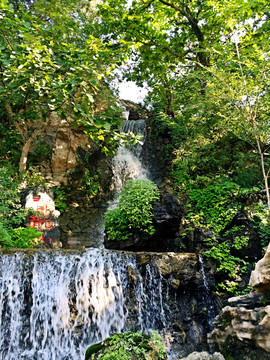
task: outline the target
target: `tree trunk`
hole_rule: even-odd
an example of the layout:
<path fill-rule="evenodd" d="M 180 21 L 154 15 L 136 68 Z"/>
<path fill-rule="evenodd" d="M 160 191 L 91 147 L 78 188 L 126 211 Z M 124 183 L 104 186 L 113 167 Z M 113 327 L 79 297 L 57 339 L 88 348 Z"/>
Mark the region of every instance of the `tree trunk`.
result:
<path fill-rule="evenodd" d="M 43 128 L 33 132 L 32 136 L 27 140 L 23 146 L 23 148 L 21 154 L 19 165 L 19 172 L 25 171 L 26 169 L 28 154 L 32 143 L 37 137 L 37 136 L 45 131 L 45 128 Z"/>

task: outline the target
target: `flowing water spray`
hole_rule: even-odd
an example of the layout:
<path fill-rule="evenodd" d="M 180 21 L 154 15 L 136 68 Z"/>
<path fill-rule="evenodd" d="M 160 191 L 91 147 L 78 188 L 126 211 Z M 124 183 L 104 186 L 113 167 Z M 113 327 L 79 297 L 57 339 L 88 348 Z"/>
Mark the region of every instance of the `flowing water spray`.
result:
<path fill-rule="evenodd" d="M 170 318 L 170 314 L 164 306 L 163 292 L 167 296 L 162 277 L 155 266 L 149 265 L 143 268 L 137 264 L 135 255 L 96 249 L 90 249 L 85 252 L 74 253 L 46 251 L 33 253 L 19 253 L 0 256 L 0 298 L 2 306 L 0 316 L 0 360 L 79 360 L 83 359 L 86 348 L 91 344 L 101 341 L 112 333 L 119 332 L 129 329 L 147 332 L 153 329 L 163 329 Z"/>
<path fill-rule="evenodd" d="M 214 303 L 212 295 L 207 279 L 205 272 L 205 267 L 204 263 L 203 258 L 200 254 L 199 257 L 200 271 L 203 282 L 204 288 L 203 294 L 204 300 L 208 310 L 207 314 L 207 318 L 209 326 L 212 331 L 213 328 L 213 322 L 216 316 Z"/>
<path fill-rule="evenodd" d="M 111 189 L 114 195 L 112 199 L 108 201 L 100 213 L 100 215 L 95 221 L 94 231 L 93 235 L 95 239 L 96 247 L 102 248 L 103 246 L 105 232 L 104 225 L 104 215 L 106 211 L 114 209 L 118 203 L 118 194 L 121 188 L 126 182 L 127 180 L 144 179 L 148 179 L 148 171 L 142 162 L 141 157 L 146 136 L 146 121 L 142 119 L 140 120 L 125 120 L 120 131 L 126 133 L 132 133 L 136 135 L 141 134 L 143 138 L 135 145 L 127 147 L 122 143 L 118 149 L 116 154 L 112 160 L 112 171 L 113 175 Z"/>
<path fill-rule="evenodd" d="M 137 179 L 148 179 L 148 172 L 141 161 L 141 157 L 144 143 L 146 135 L 146 124 L 145 120 L 125 120 L 122 126 L 121 131 L 125 133 L 132 133 L 136 135 L 141 134 L 143 137 L 141 141 L 137 142 L 137 144 L 133 146 L 127 147 L 123 144 L 119 147 L 115 157 L 114 156 L 112 164 L 113 176 L 113 185 L 115 194 L 117 194 L 125 182 L 130 179 L 134 180 Z"/>

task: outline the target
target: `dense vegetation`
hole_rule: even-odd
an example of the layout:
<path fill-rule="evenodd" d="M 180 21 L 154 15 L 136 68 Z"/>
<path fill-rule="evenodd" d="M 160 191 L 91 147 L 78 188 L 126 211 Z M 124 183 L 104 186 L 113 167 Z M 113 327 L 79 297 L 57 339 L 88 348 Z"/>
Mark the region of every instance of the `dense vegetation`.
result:
<path fill-rule="evenodd" d="M 247 246 L 248 239 L 241 232 L 241 226 L 230 226 L 235 216 L 241 212 L 252 220 L 259 233 L 263 247 L 268 244 L 270 232 L 269 219 L 270 200 L 269 193 L 269 104 L 269 3 L 265 1 L 247 1 L 241 0 L 221 1 L 133 1 L 130 7 L 120 0 L 114 0 L 98 6 L 102 15 L 101 32 L 106 34 L 107 44 L 113 43 L 124 49 L 130 48 L 132 61 L 127 67 L 126 78 L 148 86 L 149 91 L 146 103 L 153 111 L 152 129 L 157 134 L 164 134 L 171 140 L 162 150 L 172 164 L 171 175 L 176 193 L 186 204 L 186 215 L 182 230 L 182 238 L 199 228 L 209 230 L 209 238 L 205 238 L 206 256 L 215 260 L 218 272 L 222 275 L 219 287 L 234 292 L 249 261 L 240 250 Z"/>
<path fill-rule="evenodd" d="M 119 201 L 116 208 L 107 211 L 105 215 L 105 226 L 107 235 L 110 240 L 125 240 L 132 236 L 137 232 L 138 233 L 153 235 L 155 231 L 153 224 L 153 203 L 159 199 L 159 191 L 156 185 L 149 180 L 144 180 L 140 179 L 138 180 L 128 180 L 119 193 Z"/>
<path fill-rule="evenodd" d="M 124 360 L 128 360 L 132 359 L 137 360 L 163 360 L 167 359 L 167 354 L 163 344 L 161 342 L 161 337 L 154 332 L 151 336 L 138 332 L 134 333 L 129 331 L 122 334 L 115 334 L 106 339 L 100 343 L 91 346 L 86 350 L 85 360 L 117 360 L 120 358 Z"/>
<path fill-rule="evenodd" d="M 230 278 L 228 289 L 235 289 L 235 281 L 248 264 L 236 251 L 245 246 L 247 239 L 240 234 L 239 228 L 227 229 L 236 214 L 244 211 L 254 222 L 264 247 L 270 240 L 269 212 L 270 206 L 269 183 L 270 160 L 269 153 L 269 73 L 270 69 L 269 18 L 270 6 L 268 0 L 196 1 L 135 0 L 131 3 L 119 0 L 95 3 L 79 0 L 72 2 L 65 0 L 37 1 L 2 0 L 0 7 L 0 86 L 1 146 L 0 150 L 1 170 L 0 199 L 3 210 L 1 217 L 2 245 L 10 244 L 10 231 L 21 226 L 22 215 L 18 201 L 19 186 L 25 178 L 25 172 L 32 164 L 28 154 L 34 142 L 54 124 L 52 115 L 56 113 L 62 119 L 69 118 L 70 126 L 81 127 L 106 154 L 112 153 L 122 136 L 117 130 L 121 120 L 117 98 L 109 84 L 116 75 L 115 69 L 121 67 L 121 76 L 145 86 L 150 90 L 144 104 L 152 111 L 152 135 L 167 134 L 170 140 L 162 152 L 171 166 L 171 176 L 175 193 L 186 205 L 186 213 L 181 235 L 183 240 L 196 228 L 207 228 L 212 234 L 205 242 L 207 248 L 205 255 L 216 260 L 218 270 Z M 150 234 L 153 230 L 149 224 L 150 214 L 143 218 L 148 224 L 133 225 L 140 221 L 135 213 L 129 224 L 131 210 L 120 202 L 119 209 L 106 215 L 110 236 L 130 236 L 129 229 L 141 227 Z M 99 190 L 95 175 L 85 173 L 85 191 L 95 195 Z M 50 150 L 43 146 L 36 149 L 35 162 L 43 156 L 51 156 Z M 139 209 L 148 211 L 148 206 Z"/>

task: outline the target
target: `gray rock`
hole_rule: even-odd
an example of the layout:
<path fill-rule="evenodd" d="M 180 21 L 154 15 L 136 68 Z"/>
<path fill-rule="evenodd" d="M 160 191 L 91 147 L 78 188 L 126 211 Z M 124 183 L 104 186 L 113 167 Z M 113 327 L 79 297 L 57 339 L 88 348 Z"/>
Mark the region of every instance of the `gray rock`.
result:
<path fill-rule="evenodd" d="M 180 359 L 182 360 L 225 360 L 225 359 L 221 353 L 218 353 L 216 352 L 212 355 L 205 351 L 203 352 L 194 352 L 187 356 L 188 357 L 182 358 Z"/>

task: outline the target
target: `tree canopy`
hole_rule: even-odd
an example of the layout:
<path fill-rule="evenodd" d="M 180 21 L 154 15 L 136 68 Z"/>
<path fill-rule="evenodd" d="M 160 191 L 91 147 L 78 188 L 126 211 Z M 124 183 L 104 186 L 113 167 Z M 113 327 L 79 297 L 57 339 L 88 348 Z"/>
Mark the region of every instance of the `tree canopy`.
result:
<path fill-rule="evenodd" d="M 134 80 L 141 84 L 146 81 L 150 90 L 147 103 L 155 109 L 161 109 L 171 118 L 175 128 L 181 128 L 180 138 L 190 137 L 199 145 L 229 134 L 249 144 L 257 153 L 263 176 L 269 210 L 270 204 L 268 181 L 269 171 L 267 149 L 270 144 L 269 131 L 269 3 L 265 1 L 225 0 L 215 1 L 207 0 L 199 1 L 139 0 L 128 3 L 118 0 L 100 3 L 99 9 L 102 19 L 100 27 L 104 43 L 128 49 L 131 61 L 127 67 L 126 78 Z"/>
<path fill-rule="evenodd" d="M 84 7 L 84 2 L 54 1 L 49 2 L 40 0 L 34 2 L 6 1 L 1 1 L 0 16 L 1 20 L 0 27 L 0 92 L 6 112 L 19 134 L 23 145 L 19 170 L 25 170 L 29 148 L 38 135 L 45 132 L 53 126 L 53 114 L 57 114 L 62 119 L 70 119 L 71 125 L 76 126 L 83 125 L 93 140 L 101 141 L 105 153 L 109 151 L 110 145 L 114 143 L 117 128 L 121 122 L 119 110 L 115 105 L 116 101 L 109 89 L 107 84 L 110 74 L 121 60 L 121 56 L 116 53 L 112 54 L 102 42 L 91 33 L 91 24 L 95 12 Z"/>

